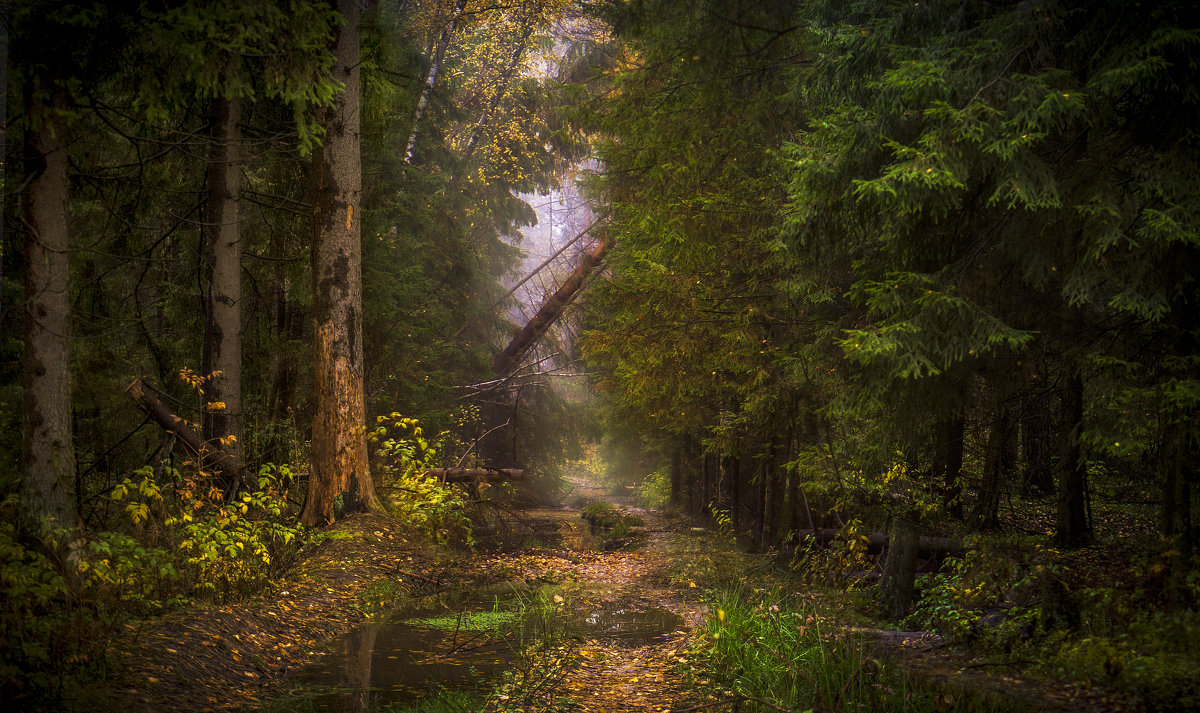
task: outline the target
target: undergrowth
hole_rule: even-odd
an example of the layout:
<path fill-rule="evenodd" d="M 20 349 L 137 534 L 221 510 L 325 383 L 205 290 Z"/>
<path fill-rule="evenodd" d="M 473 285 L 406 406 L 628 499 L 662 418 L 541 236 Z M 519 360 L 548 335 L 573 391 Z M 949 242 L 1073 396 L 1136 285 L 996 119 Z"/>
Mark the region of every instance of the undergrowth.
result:
<path fill-rule="evenodd" d="M 707 629 L 690 656 L 692 684 L 711 701 L 725 701 L 743 711 L 810 710 L 914 712 L 985 711 L 999 710 L 991 701 L 963 696 L 962 691 L 933 691 L 919 687 L 907 679 L 895 664 L 869 643 L 833 625 L 812 602 L 777 589 L 763 590 L 738 585 L 714 590 L 709 603 L 711 614 Z"/>
<path fill-rule="evenodd" d="M 104 531 L 86 533 L 44 533 L 39 544 L 19 539 L 13 524 L 17 501 L 12 496 L 0 506 L 0 698 L 15 696 L 28 700 L 57 698 L 76 682 L 104 674 L 106 643 L 127 622 L 201 602 L 225 602 L 256 591 L 271 580 L 301 543 L 301 530 L 291 522 L 281 487 L 292 476 L 286 467 L 267 466 L 259 472 L 255 489 L 229 500 L 202 474 L 166 469 L 158 474 L 147 466 L 112 487 L 107 497 L 119 510 Z"/>

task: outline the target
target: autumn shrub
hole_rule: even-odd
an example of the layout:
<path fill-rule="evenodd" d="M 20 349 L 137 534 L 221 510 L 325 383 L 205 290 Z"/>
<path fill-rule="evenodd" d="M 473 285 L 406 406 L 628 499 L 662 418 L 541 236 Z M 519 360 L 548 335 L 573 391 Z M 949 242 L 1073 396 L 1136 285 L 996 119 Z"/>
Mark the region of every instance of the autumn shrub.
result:
<path fill-rule="evenodd" d="M 106 530 L 88 533 L 45 533 L 35 545 L 28 534 L 20 541 L 9 516 L 0 525 L 0 654 L 0 679 L 37 696 L 58 696 L 65 685 L 91 667 L 102 666 L 105 643 L 127 620 L 159 614 L 200 600 L 221 601 L 255 591 L 277 573 L 276 562 L 299 544 L 300 530 L 292 524 L 276 485 L 288 475 L 286 467 L 265 466 L 257 479 L 258 489 L 228 502 L 200 476 L 169 469 L 158 475 L 146 467 L 116 484 L 108 493 L 109 500 L 122 506 Z M 18 506 L 12 496 L 0 508 L 7 514 Z"/>
<path fill-rule="evenodd" d="M 869 551 L 868 529 L 861 520 L 855 518 L 847 521 L 838 534 L 827 544 L 810 537 L 803 537 L 796 541 L 793 534 L 785 542 L 793 547 L 789 568 L 804 583 L 815 586 L 830 585 L 847 589 L 859 589 L 865 583 L 862 574 L 873 569 L 875 565 L 874 557 Z"/>
<path fill-rule="evenodd" d="M 377 417 L 377 425 L 368 435 L 368 441 L 373 447 L 373 466 L 380 490 L 384 493 L 393 513 L 409 526 L 441 543 L 472 544 L 471 524 L 466 512 L 467 497 L 463 489 L 426 473 L 425 469 L 435 466 L 440 443 L 426 438 L 418 420 L 393 414 Z"/>

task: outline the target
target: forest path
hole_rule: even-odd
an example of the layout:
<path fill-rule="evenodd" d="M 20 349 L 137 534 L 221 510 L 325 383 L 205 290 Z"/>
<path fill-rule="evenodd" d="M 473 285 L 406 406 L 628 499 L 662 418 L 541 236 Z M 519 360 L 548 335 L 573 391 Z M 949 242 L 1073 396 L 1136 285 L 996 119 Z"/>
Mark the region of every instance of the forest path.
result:
<path fill-rule="evenodd" d="M 580 713 L 667 712 L 682 704 L 685 693 L 680 663 L 685 662 L 688 645 L 696 630 L 704 626 L 708 608 L 700 601 L 700 590 L 689 577 L 689 567 L 700 561 L 701 555 L 712 553 L 711 540 L 679 520 L 669 519 L 657 510 L 637 507 L 628 491 L 606 489 L 585 479 L 573 478 L 568 499 L 574 502 L 603 501 L 617 506 L 623 513 L 638 517 L 644 522 L 633 539 L 617 550 L 568 549 L 547 557 L 548 552 L 535 555 L 531 567 L 524 567 L 531 554 L 500 555 L 507 565 L 517 567 L 523 578 L 532 579 L 550 568 L 555 578 L 571 583 L 566 590 L 596 600 L 582 603 L 607 611 L 665 609 L 681 618 L 675 630 L 647 641 L 607 637 L 588 638 L 579 644 L 574 666 L 546 697 L 559 701 L 572 700 Z M 574 519 L 564 526 L 586 528 L 576 507 L 562 511 Z M 581 605 L 568 599 L 567 606 Z"/>
<path fill-rule="evenodd" d="M 365 620 L 371 604 L 366 596 L 379 581 L 398 581 L 410 596 L 471 589 L 502 581 L 551 582 L 561 583 L 570 607 L 628 611 L 669 610 L 683 619 L 677 630 L 648 642 L 600 638 L 581 642 L 571 670 L 550 696 L 578 701 L 581 711 L 659 711 L 671 708 L 682 692 L 672 667 L 695 627 L 703 626 L 706 611 L 689 579 L 687 567 L 712 548 L 710 538 L 697 536 L 686 523 L 632 505 L 632 495 L 620 488 L 617 492 L 577 479 L 564 499 L 576 505 L 507 511 L 524 532 L 509 547 L 475 553 L 437 552 L 402 530 L 393 519 L 381 514 L 349 515 L 298 553 L 286 574 L 268 590 L 240 602 L 192 607 L 133 626 L 110 644 L 110 659 L 117 669 L 109 681 L 91 687 L 72 702 L 72 709 L 84 711 L 203 711 L 253 708 L 289 689 L 294 673 L 327 650 L 330 644 Z M 646 521 L 636 537 L 621 549 L 593 549 L 577 505 L 590 500 L 610 502 Z"/>

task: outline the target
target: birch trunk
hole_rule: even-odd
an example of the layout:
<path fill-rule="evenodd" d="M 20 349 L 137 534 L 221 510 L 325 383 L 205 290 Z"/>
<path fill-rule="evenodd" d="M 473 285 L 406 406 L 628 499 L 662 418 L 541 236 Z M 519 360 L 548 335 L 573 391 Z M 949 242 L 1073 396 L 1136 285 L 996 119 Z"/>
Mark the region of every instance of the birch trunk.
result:
<path fill-rule="evenodd" d="M 468 0 L 458 0 L 456 4 L 450 21 L 444 29 L 439 38 L 432 54 L 430 67 L 423 84 L 422 91 L 415 109 L 412 126 L 405 153 L 405 163 L 411 164 L 414 158 L 420 125 L 426 111 L 430 99 L 435 89 L 446 50 L 449 45 L 464 11 Z"/>

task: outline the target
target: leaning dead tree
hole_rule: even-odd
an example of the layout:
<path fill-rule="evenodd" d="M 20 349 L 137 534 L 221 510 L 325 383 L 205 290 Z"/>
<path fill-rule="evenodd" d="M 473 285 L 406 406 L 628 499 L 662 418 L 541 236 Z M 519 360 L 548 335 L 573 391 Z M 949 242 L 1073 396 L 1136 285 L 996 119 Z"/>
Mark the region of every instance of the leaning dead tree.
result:
<path fill-rule="evenodd" d="M 572 302 L 588 277 L 599 266 L 611 244 L 611 238 L 605 236 L 590 250 L 582 256 L 580 262 L 558 289 L 545 301 L 534 316 L 519 330 L 501 353 L 493 360 L 492 367 L 493 372 L 501 376 L 505 376 L 515 371 L 526 354 L 558 319 Z"/>
<path fill-rule="evenodd" d="M 188 456 L 192 457 L 201 470 L 213 475 L 226 498 L 232 497 L 241 483 L 241 474 L 244 467 L 240 460 L 230 453 L 217 448 L 210 448 L 206 443 L 189 425 L 184 419 L 173 413 L 147 389 L 139 377 L 134 380 L 126 390 L 137 406 L 152 420 L 169 433 L 174 434 Z"/>

